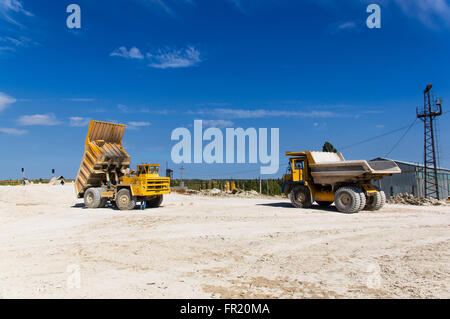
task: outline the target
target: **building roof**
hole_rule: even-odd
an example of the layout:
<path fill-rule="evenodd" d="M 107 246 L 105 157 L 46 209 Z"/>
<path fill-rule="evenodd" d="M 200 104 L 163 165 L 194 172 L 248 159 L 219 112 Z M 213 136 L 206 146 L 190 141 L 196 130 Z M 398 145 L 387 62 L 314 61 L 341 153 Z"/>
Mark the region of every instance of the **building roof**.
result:
<path fill-rule="evenodd" d="M 423 167 L 423 164 L 411 162 L 403 161 L 392 159 L 385 158 L 379 157 L 372 160 L 371 161 L 381 160 L 385 160 L 394 161 L 394 162 L 403 164 L 413 166 L 419 167 Z M 450 172 L 450 169 L 439 167 L 437 167 L 438 170 L 442 170 Z"/>

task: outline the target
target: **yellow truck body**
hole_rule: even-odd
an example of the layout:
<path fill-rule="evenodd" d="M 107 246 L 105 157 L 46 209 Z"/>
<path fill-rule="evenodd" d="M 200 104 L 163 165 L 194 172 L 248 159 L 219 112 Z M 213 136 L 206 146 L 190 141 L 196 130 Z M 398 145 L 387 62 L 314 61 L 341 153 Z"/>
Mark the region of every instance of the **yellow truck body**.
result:
<path fill-rule="evenodd" d="M 106 202 L 110 201 L 120 209 L 132 209 L 137 201 L 143 202 L 152 207 L 157 206 L 161 203 L 163 194 L 170 194 L 170 178 L 159 176 L 160 164 L 139 164 L 136 171 L 129 171 L 130 163 L 130 157 L 123 147 L 122 140 L 126 125 L 96 121 L 91 121 L 85 143 L 85 150 L 75 182 L 77 197 L 85 199 L 85 206 L 92 208 L 105 206 Z"/>
<path fill-rule="evenodd" d="M 334 202 L 338 210 L 348 213 L 354 213 L 364 209 L 369 210 L 379 210 L 386 202 L 386 194 L 370 183 L 391 175 L 401 173 L 400 168 L 392 161 L 346 161 L 341 153 L 303 151 L 301 152 L 285 152 L 289 159 L 289 171 L 283 178 L 282 191 L 288 196 L 295 207 L 304 208 L 310 207 L 315 200 L 320 206 L 329 206 Z"/>

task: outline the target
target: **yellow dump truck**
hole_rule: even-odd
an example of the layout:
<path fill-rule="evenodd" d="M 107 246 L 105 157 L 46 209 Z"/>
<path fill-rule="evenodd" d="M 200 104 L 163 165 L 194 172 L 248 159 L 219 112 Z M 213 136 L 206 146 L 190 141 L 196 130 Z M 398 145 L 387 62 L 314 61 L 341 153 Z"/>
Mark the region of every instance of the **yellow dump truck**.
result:
<path fill-rule="evenodd" d="M 85 143 L 85 150 L 75 182 L 76 193 L 78 198 L 84 198 L 85 208 L 97 208 L 104 207 L 108 201 L 121 210 L 130 210 L 134 208 L 137 202 L 141 202 L 147 207 L 157 207 L 162 203 L 163 195 L 170 193 L 170 177 L 159 177 L 160 164 L 141 164 L 137 166 L 137 170 L 129 171 L 130 163 L 130 157 L 124 149 L 122 143 L 122 139 L 126 125 L 96 121 L 91 121 Z"/>
<path fill-rule="evenodd" d="M 342 212 L 349 213 L 355 213 L 364 210 L 380 210 L 386 202 L 386 194 L 371 183 L 380 180 L 384 177 L 400 173 L 400 169 L 395 162 L 386 160 L 380 161 L 346 161 L 341 153 L 316 152 L 306 151 L 304 152 L 287 152 L 286 156 L 290 157 L 288 172 L 283 178 L 282 192 L 286 194 L 294 207 L 303 208 L 310 208 L 314 201 L 321 206 L 328 207 L 334 202 L 337 209 Z"/>

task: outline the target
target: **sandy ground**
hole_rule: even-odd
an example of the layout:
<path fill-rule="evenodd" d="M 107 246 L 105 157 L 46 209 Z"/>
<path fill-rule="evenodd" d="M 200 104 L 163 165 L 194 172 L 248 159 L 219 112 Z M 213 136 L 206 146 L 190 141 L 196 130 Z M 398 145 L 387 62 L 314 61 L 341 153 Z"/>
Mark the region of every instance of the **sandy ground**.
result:
<path fill-rule="evenodd" d="M 338 213 L 334 207 L 327 209 L 292 209 L 287 199 L 216 198 L 173 194 L 166 196 L 162 207 L 143 211 L 137 210 L 125 212 L 111 209 L 83 209 L 80 200 L 75 198 L 73 186 L 30 185 L 13 187 L 0 187 L 0 297 L 9 298 L 229 298 L 450 298 L 450 207 L 423 207 L 388 205 L 379 212 L 366 212 L 350 215 Z"/>

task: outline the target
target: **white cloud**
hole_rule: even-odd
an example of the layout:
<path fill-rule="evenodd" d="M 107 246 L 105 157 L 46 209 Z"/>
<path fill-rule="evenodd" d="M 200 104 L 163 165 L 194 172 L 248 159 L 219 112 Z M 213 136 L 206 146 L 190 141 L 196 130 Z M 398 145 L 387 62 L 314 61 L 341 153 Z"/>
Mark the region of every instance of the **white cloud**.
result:
<path fill-rule="evenodd" d="M 183 50 L 161 50 L 156 54 L 147 53 L 147 57 L 151 60 L 150 67 L 162 69 L 171 68 L 181 68 L 193 66 L 201 62 L 200 53 L 194 46 L 190 46 Z"/>
<path fill-rule="evenodd" d="M 127 123 L 129 129 L 136 130 L 137 130 L 142 127 L 147 127 L 151 125 L 151 123 L 150 122 L 138 121 L 132 121 Z"/>
<path fill-rule="evenodd" d="M 53 126 L 61 124 L 61 122 L 57 120 L 55 115 L 52 113 L 48 113 L 50 114 L 42 114 L 26 115 L 22 116 L 17 120 L 20 125 L 25 126 Z"/>
<path fill-rule="evenodd" d="M 73 127 L 81 127 L 88 126 L 91 120 L 90 118 L 87 118 L 75 116 L 69 118 L 70 122 L 69 125 Z"/>
<path fill-rule="evenodd" d="M 141 122 L 131 121 L 133 122 L 128 122 L 128 125 L 136 127 L 143 127 L 150 126 L 151 124 L 150 122 L 146 122 L 140 121 Z"/>
<path fill-rule="evenodd" d="M 406 15 L 416 18 L 429 27 L 437 27 L 436 18 L 448 25 L 450 24 L 450 5 L 447 0 L 393 0 L 402 10 Z"/>
<path fill-rule="evenodd" d="M 26 37 L 22 36 L 21 36 L 17 38 L 9 37 L 0 37 L 0 43 L 4 43 L 6 45 L 12 45 L 16 47 L 29 47 L 30 45 L 34 45 L 38 44 L 36 43 L 32 40 Z"/>
<path fill-rule="evenodd" d="M 118 104 L 117 107 L 120 111 L 124 113 L 128 113 L 129 112 L 129 108 L 125 105 L 121 104 Z"/>
<path fill-rule="evenodd" d="M 284 111 L 259 109 L 251 110 L 239 109 L 235 109 L 215 108 L 217 109 L 193 111 L 187 113 L 194 114 L 202 114 L 213 115 L 218 117 L 233 118 L 240 118 L 244 119 L 249 118 L 261 118 L 284 117 L 311 118 L 329 118 L 342 116 L 343 115 L 334 112 L 326 111 Z"/>
<path fill-rule="evenodd" d="M 201 62 L 199 50 L 192 46 L 188 46 L 186 49 L 170 49 L 172 48 L 161 49 L 156 53 L 146 53 L 146 57 L 151 62 L 147 65 L 153 68 L 165 69 L 170 68 L 184 68 L 193 66 Z M 141 60 L 145 57 L 137 47 L 132 47 L 129 51 L 126 47 L 122 46 L 113 51 L 109 56 L 116 56 L 131 59 L 137 59 Z"/>
<path fill-rule="evenodd" d="M 202 122 L 204 127 L 213 127 L 222 128 L 233 127 L 234 123 L 232 121 L 224 120 L 203 120 Z"/>
<path fill-rule="evenodd" d="M 339 25 L 336 27 L 340 30 L 350 30 L 356 28 L 356 23 L 351 21 L 350 22 L 346 22 Z"/>
<path fill-rule="evenodd" d="M 10 135 L 15 135 L 19 136 L 20 135 L 26 134 L 27 132 L 26 130 L 22 130 L 13 128 L 6 128 L 0 127 L 0 132 L 3 133 Z"/>
<path fill-rule="evenodd" d="M 20 23 L 15 20 L 12 16 L 12 14 L 23 14 L 27 16 L 33 16 L 33 14 L 23 8 L 23 3 L 19 0 L 0 0 L 0 18 L 1 18 L 11 23 L 18 25 L 20 25 Z"/>
<path fill-rule="evenodd" d="M 78 102 L 92 102 L 96 100 L 93 98 L 69 98 L 64 100 L 67 100 L 65 101 Z"/>
<path fill-rule="evenodd" d="M 7 108 L 11 104 L 15 103 L 17 100 L 14 98 L 9 96 L 4 93 L 0 92 L 0 112 Z"/>
<path fill-rule="evenodd" d="M 110 56 L 114 56 L 126 58 L 131 59 L 144 59 L 144 57 L 138 48 L 134 47 L 133 47 L 128 50 L 127 49 L 125 46 L 121 46 L 113 51 L 110 55 Z"/>

